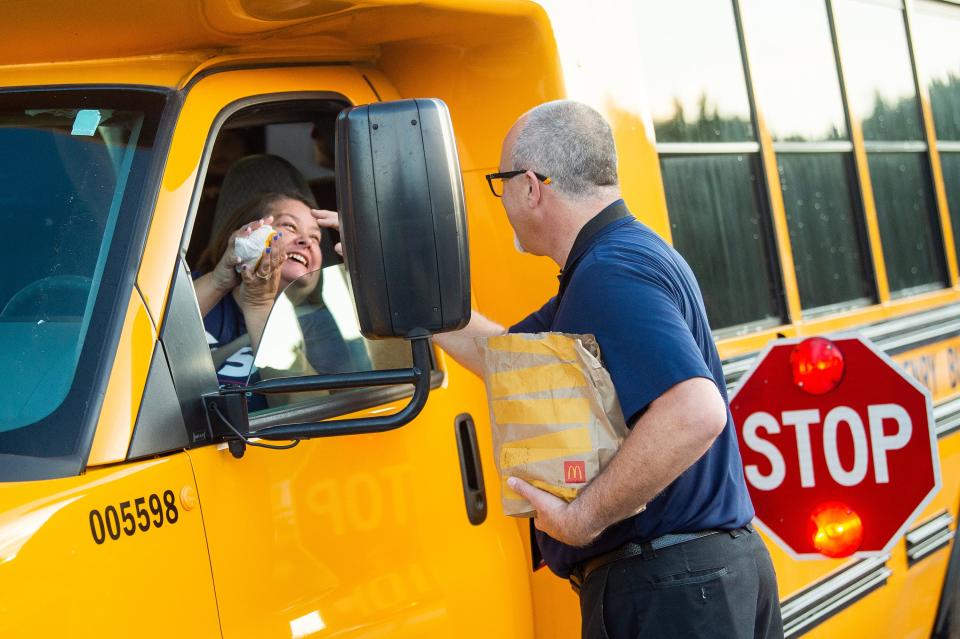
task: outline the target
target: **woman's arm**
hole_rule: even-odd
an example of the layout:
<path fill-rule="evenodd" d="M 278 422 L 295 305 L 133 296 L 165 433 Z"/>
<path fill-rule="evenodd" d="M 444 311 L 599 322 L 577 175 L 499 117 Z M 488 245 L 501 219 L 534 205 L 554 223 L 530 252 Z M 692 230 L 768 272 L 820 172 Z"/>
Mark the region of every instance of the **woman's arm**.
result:
<path fill-rule="evenodd" d="M 239 277 L 234 276 L 233 281 L 231 281 L 219 276 L 215 270 L 201 276 L 193 281 L 196 295 L 201 314 L 204 318 L 239 282 Z"/>

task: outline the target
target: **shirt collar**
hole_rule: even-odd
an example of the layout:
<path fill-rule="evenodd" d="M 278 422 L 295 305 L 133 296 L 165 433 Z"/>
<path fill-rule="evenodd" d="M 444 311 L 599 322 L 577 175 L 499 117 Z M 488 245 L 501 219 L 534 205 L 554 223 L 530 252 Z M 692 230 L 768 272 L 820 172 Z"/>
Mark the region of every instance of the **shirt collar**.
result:
<path fill-rule="evenodd" d="M 564 266 L 558 276 L 560 283 L 560 292 L 562 293 L 568 282 L 578 261 L 591 247 L 596 236 L 609 225 L 619 220 L 633 216 L 627 208 L 623 199 L 619 199 L 606 207 L 584 225 L 579 232 L 571 248 Z"/>

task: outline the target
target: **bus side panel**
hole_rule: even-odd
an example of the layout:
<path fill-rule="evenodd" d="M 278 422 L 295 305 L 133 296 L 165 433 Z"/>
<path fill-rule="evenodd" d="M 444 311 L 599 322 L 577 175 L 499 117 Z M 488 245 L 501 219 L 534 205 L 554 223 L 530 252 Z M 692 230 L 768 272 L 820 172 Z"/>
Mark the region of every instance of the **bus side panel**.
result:
<path fill-rule="evenodd" d="M 204 508 L 224 637 L 289 637 L 304 628 L 324 629 L 339 637 L 532 637 L 533 631 L 523 546 L 513 521 L 501 515 L 484 402 L 479 381 L 466 379 L 469 373 L 456 368 L 445 386 L 432 391 L 427 405 L 417 420 L 393 432 L 313 439 L 285 451 L 248 448 L 242 459 L 234 459 L 224 444 L 192 450 Z M 468 522 L 457 452 L 455 418 L 465 412 L 475 417 L 488 503 L 488 518 L 477 526 Z M 375 412 L 398 408 L 404 401 Z"/>
<path fill-rule="evenodd" d="M 193 475 L 186 455 L 180 454 L 165 458 L 91 471 L 80 477 L 0 485 L 0 636 L 7 637 L 186 637 L 217 637 L 220 633 L 200 509 L 197 504 Z"/>

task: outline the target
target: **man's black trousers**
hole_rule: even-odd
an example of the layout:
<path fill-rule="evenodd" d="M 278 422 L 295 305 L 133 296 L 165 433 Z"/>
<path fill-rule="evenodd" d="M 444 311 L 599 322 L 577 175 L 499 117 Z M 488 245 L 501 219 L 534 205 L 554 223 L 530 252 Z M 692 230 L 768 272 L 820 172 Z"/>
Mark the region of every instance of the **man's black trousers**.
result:
<path fill-rule="evenodd" d="M 783 633 L 776 579 L 770 556 L 758 534 L 747 528 L 711 535 L 642 555 L 615 562 L 594 570 L 583 585 L 580 595 L 583 639 L 694 638 L 752 639 L 782 637 Z"/>

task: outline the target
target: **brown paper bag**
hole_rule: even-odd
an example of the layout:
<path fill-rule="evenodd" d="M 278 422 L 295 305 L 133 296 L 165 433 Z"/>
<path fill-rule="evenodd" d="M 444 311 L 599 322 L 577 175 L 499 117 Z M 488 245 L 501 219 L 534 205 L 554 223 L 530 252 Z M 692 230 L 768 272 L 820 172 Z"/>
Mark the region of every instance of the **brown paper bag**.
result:
<path fill-rule="evenodd" d="M 476 339 L 483 353 L 484 373 L 493 432 L 494 454 L 501 481 L 504 514 L 527 517 L 534 516 L 530 503 L 507 486 L 506 479 L 511 476 L 518 477 L 569 502 L 607 465 L 628 433 L 610 376 L 600 362 L 599 347 L 593 335 L 569 335 L 558 333 L 514 334 Z"/>

